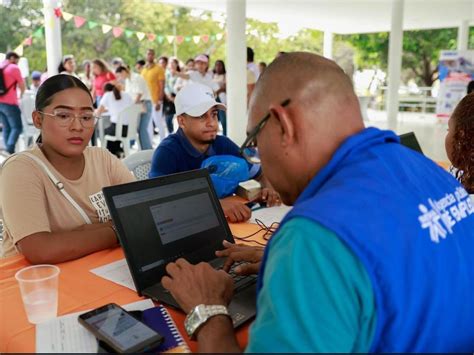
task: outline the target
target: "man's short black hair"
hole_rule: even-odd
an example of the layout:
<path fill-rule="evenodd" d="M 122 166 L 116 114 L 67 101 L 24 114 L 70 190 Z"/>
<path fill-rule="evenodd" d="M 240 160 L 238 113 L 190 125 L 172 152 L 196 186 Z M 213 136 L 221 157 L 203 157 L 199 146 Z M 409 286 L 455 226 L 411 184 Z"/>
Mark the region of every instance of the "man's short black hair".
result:
<path fill-rule="evenodd" d="M 467 87 L 467 94 L 469 94 L 473 92 L 474 92 L 474 80 L 470 81 Z"/>
<path fill-rule="evenodd" d="M 142 60 L 137 60 L 135 64 L 142 65 L 140 66 L 145 66 L 146 64 L 145 60 L 141 59 Z"/>
<path fill-rule="evenodd" d="M 252 48 L 248 47 L 247 48 L 247 62 L 253 62 L 254 60 L 254 52 Z"/>
<path fill-rule="evenodd" d="M 12 58 L 18 59 L 21 57 L 15 52 L 12 51 L 7 53 L 5 58 L 8 60 L 10 60 Z"/>
<path fill-rule="evenodd" d="M 120 73 L 126 71 L 124 72 L 129 72 L 129 69 L 127 67 L 123 66 L 119 66 L 115 71 L 116 73 Z"/>

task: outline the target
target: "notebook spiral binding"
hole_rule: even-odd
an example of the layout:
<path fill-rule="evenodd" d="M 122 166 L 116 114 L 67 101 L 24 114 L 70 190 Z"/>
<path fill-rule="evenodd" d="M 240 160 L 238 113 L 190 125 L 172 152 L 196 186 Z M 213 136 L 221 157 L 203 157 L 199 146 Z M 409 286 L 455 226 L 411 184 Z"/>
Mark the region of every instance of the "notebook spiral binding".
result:
<path fill-rule="evenodd" d="M 174 339 L 183 352 L 191 353 L 189 352 L 191 352 L 188 346 L 182 337 L 174 321 L 171 317 L 165 307 L 164 309 L 161 305 L 160 310 L 174 338 Z"/>

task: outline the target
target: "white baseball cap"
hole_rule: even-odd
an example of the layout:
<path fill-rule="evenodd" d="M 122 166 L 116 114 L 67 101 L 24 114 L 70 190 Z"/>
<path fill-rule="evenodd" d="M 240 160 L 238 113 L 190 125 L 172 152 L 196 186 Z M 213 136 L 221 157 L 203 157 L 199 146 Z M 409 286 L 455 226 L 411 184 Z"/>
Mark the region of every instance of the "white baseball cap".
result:
<path fill-rule="evenodd" d="M 217 106 L 218 109 L 226 111 L 226 107 L 225 105 L 216 101 L 212 89 L 205 85 L 191 82 L 182 88 L 176 95 L 174 103 L 175 103 L 176 115 L 186 114 L 193 117 L 198 117 L 204 114 L 211 108 Z"/>

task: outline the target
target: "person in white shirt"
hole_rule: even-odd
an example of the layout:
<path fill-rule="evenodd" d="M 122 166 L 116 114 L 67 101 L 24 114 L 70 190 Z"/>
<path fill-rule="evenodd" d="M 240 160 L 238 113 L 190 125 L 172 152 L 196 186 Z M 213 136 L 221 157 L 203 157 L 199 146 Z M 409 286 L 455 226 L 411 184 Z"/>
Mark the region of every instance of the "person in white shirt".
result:
<path fill-rule="evenodd" d="M 216 93 L 219 89 L 219 85 L 213 81 L 213 74 L 207 71 L 209 60 L 207 56 L 202 53 L 195 58 L 194 62 L 194 66 L 195 70 L 184 73 L 178 73 L 177 75 L 182 78 L 187 80 L 205 85 L 212 89 Z"/>
<path fill-rule="evenodd" d="M 73 55 L 65 55 L 62 60 L 58 68 L 59 75 L 60 74 L 62 74 L 71 75 L 77 78 L 79 78 L 77 74 L 75 73 L 76 67 L 76 63 Z"/>
<path fill-rule="evenodd" d="M 41 84 L 41 72 L 37 71 L 33 71 L 31 75 L 31 78 L 32 82 L 30 86 L 30 91 L 35 94 L 37 93 L 38 89 Z"/>
<path fill-rule="evenodd" d="M 150 93 L 146 81 L 142 76 L 131 71 L 126 66 L 119 66 L 116 70 L 116 74 L 120 82 L 124 83 L 124 91 L 133 97 L 135 103 L 142 103 L 144 107 L 144 111 L 141 115 L 138 127 L 138 131 L 140 144 L 142 150 L 152 149 L 151 138 L 148 129 L 150 123 L 153 107 Z"/>
<path fill-rule="evenodd" d="M 255 81 L 258 80 L 258 79 L 260 75 L 260 71 L 256 64 L 254 62 L 254 52 L 252 48 L 248 47 L 247 48 L 247 69 L 251 71 L 255 76 Z"/>
<path fill-rule="evenodd" d="M 107 83 L 104 87 L 104 94 L 101 99 L 99 108 L 96 111 L 96 115 L 99 116 L 106 111 L 110 114 L 111 125 L 104 130 L 104 133 L 110 135 L 115 135 L 116 126 L 120 112 L 134 104 L 132 97 L 128 93 L 119 91 L 119 88 L 111 83 Z M 107 149 L 112 153 L 119 157 L 120 157 L 123 150 L 120 145 L 120 142 L 113 142 L 109 141 L 107 144 Z M 128 119 L 126 116 L 122 122 L 122 135 L 123 137 L 127 136 L 128 128 Z"/>

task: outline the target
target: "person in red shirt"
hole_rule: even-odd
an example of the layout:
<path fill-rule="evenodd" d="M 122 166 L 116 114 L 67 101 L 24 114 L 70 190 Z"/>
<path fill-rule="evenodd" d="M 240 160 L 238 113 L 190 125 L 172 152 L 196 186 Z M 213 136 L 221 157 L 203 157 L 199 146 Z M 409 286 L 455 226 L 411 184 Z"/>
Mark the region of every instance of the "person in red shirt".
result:
<path fill-rule="evenodd" d="M 99 59 L 95 59 L 92 63 L 92 70 L 94 77 L 92 88 L 92 97 L 94 98 L 96 106 L 99 107 L 101 97 L 104 95 L 104 87 L 106 83 L 110 82 L 114 83 L 116 79 L 115 75 L 111 72 L 107 65 L 103 60 Z"/>
<path fill-rule="evenodd" d="M 6 93 L 0 96 L 0 117 L 3 127 L 3 137 L 6 150 L 9 154 L 13 154 L 15 150 L 15 146 L 19 136 L 23 129 L 22 125 L 21 114 L 17 94 L 17 86 L 20 90 L 22 95 L 25 90 L 25 84 L 18 66 L 19 55 L 14 52 L 10 52 L 6 54 L 6 58 L 0 65 L 3 70 L 3 75 L 5 86 L 7 90 Z"/>

